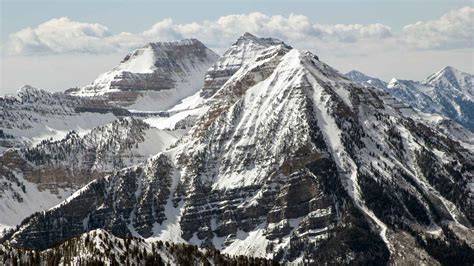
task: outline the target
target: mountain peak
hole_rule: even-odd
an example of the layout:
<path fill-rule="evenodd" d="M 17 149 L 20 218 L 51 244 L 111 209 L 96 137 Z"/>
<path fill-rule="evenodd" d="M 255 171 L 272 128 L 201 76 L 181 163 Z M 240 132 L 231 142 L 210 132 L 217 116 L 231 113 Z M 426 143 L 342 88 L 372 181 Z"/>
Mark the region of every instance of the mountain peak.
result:
<path fill-rule="evenodd" d="M 392 88 L 393 87 L 397 85 L 395 84 L 399 83 L 399 80 L 397 78 L 392 78 L 389 82 L 387 86 L 388 88 Z"/>
<path fill-rule="evenodd" d="M 251 61 L 263 51 L 270 48 L 281 49 L 286 51 L 292 49 L 292 47 L 277 39 L 271 38 L 263 38 L 257 37 L 250 33 L 246 32 L 241 35 L 231 47 L 224 52 L 223 56 L 220 57 L 218 61 L 213 64 L 206 73 L 205 83 L 201 93 L 201 97 L 206 98 L 210 97 L 233 75 L 239 70 L 241 66 Z"/>
<path fill-rule="evenodd" d="M 292 47 L 286 44 L 281 40 L 275 38 L 263 37 L 258 37 L 248 32 L 246 32 L 240 36 L 234 44 L 235 45 L 239 45 L 251 43 L 255 43 L 262 46 L 265 46 L 282 45 L 289 49 L 293 48 Z"/>
<path fill-rule="evenodd" d="M 424 81 L 424 83 L 435 87 L 442 88 L 448 86 L 460 91 L 464 91 L 472 96 L 473 92 L 472 87 L 472 75 L 468 73 L 463 72 L 451 66 L 447 66 L 431 75 Z"/>
<path fill-rule="evenodd" d="M 252 34 L 248 32 L 246 32 L 240 36 L 236 41 L 234 44 L 248 43 L 251 42 L 258 42 L 258 40 L 259 38 Z"/>
<path fill-rule="evenodd" d="M 149 47 L 158 48 L 158 47 L 163 48 L 170 48 L 182 46 L 188 46 L 192 45 L 205 46 L 202 42 L 198 40 L 193 38 L 188 38 L 190 39 L 184 39 L 175 41 L 161 42 L 151 42 L 144 46 L 146 47 L 143 48 Z"/>
<path fill-rule="evenodd" d="M 254 35 L 248 32 L 246 32 L 242 34 L 240 38 L 251 39 L 256 39 L 258 38 Z"/>
<path fill-rule="evenodd" d="M 44 90 L 28 85 L 25 85 L 18 89 L 15 95 L 20 97 L 25 96 L 38 96 L 43 95 L 50 94 L 50 93 Z"/>
<path fill-rule="evenodd" d="M 366 86 L 371 86 L 383 91 L 386 89 L 387 83 L 384 81 L 367 75 L 359 71 L 355 70 L 351 70 L 344 75 L 351 80 L 355 81 Z"/>
<path fill-rule="evenodd" d="M 36 92 L 41 91 L 41 90 L 37 88 L 27 84 L 25 85 L 23 85 L 19 90 L 18 88 L 17 93 L 30 92 Z"/>
<path fill-rule="evenodd" d="M 359 82 L 367 82 L 372 80 L 373 81 L 378 81 L 384 83 L 386 83 L 385 82 L 378 78 L 373 77 L 366 74 L 357 70 L 351 70 L 344 75 L 352 80 Z"/>
<path fill-rule="evenodd" d="M 462 72 L 455 68 L 451 66 L 447 66 L 438 72 L 439 73 L 445 76 L 457 76 L 461 74 L 462 74 Z"/>
<path fill-rule="evenodd" d="M 135 50 L 129 53 L 121 62 L 122 63 L 126 62 L 132 59 L 139 57 L 147 57 L 149 58 L 144 60 L 148 61 L 148 65 L 145 73 L 151 71 L 149 68 L 153 67 L 154 61 L 154 57 L 160 54 L 165 53 L 168 51 L 172 52 L 177 49 L 184 48 L 188 46 L 194 46 L 200 49 L 208 49 L 203 43 L 196 39 L 181 39 L 183 40 L 164 42 L 152 42 L 148 43 L 141 48 Z M 130 71 L 140 73 L 139 69 L 138 71 Z M 165 54 L 162 55 L 166 56 Z"/>
<path fill-rule="evenodd" d="M 457 74 L 455 75 L 462 74 L 468 74 L 452 66 L 448 66 L 450 65 L 446 66 L 437 72 L 435 73 L 441 73 L 446 75 L 449 74 Z"/>
<path fill-rule="evenodd" d="M 359 71 L 355 70 L 352 70 L 348 72 L 344 75 L 346 76 L 353 80 L 360 81 L 366 81 L 373 78 Z"/>
<path fill-rule="evenodd" d="M 458 71 L 460 71 L 451 66 L 448 66 L 444 67 L 441 71 L 445 72 L 450 71 L 448 72 Z"/>
<path fill-rule="evenodd" d="M 357 70 L 352 70 L 346 73 L 347 74 L 352 74 L 366 76 L 365 74 Z"/>
<path fill-rule="evenodd" d="M 219 56 L 206 47 L 203 43 L 196 39 L 185 39 L 177 41 L 149 43 L 142 47 L 127 54 L 121 62 L 111 70 L 98 76 L 92 83 L 70 94 L 81 96 L 100 96 L 115 105 L 126 106 L 135 110 L 161 111 L 174 105 L 183 97 L 190 96 L 202 87 L 203 80 L 201 79 L 206 71 Z"/>
<path fill-rule="evenodd" d="M 440 79 L 444 77 L 448 78 L 449 79 L 453 78 L 456 79 L 463 75 L 468 74 L 463 72 L 451 66 L 447 66 L 432 74 L 426 79 L 426 83 L 429 83 Z"/>

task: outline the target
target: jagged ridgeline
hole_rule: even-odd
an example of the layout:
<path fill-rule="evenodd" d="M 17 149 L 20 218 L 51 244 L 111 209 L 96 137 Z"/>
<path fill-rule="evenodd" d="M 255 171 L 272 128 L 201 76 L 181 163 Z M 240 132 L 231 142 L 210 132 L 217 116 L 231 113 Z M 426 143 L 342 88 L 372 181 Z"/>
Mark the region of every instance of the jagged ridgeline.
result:
<path fill-rule="evenodd" d="M 3 237 L 4 245 L 12 248 L 42 250 L 42 254 L 92 230 L 100 230 L 113 237 L 136 237 L 138 242 L 148 246 L 158 240 L 195 245 L 228 254 L 270 259 L 281 263 L 378 265 L 389 264 L 408 265 L 422 263 L 430 265 L 446 264 L 469 265 L 474 264 L 473 203 L 474 154 L 472 146 L 453 137 L 420 117 L 427 115 L 408 107 L 384 91 L 352 81 L 307 51 L 300 51 L 276 39 L 256 37 L 246 32 L 202 75 L 202 86 L 192 95 L 167 111 L 174 127 L 184 120 L 187 130 L 170 145 L 143 161 L 93 180 L 57 206 L 29 217 Z M 143 121 L 159 126 L 169 122 L 168 117 Z M 91 86 L 78 92 L 90 92 Z M 473 135 L 466 131 L 464 140 Z"/>
<path fill-rule="evenodd" d="M 349 71 L 346 76 L 360 83 L 377 88 L 388 93 L 403 102 L 424 112 L 433 113 L 437 113 L 456 121 L 471 131 L 474 131 L 474 89 L 473 85 L 474 75 L 460 71 L 452 67 L 448 66 L 427 77 L 425 81 L 421 82 L 409 80 L 401 80 L 393 78 L 389 83 L 376 78 L 370 77 L 358 71 Z"/>

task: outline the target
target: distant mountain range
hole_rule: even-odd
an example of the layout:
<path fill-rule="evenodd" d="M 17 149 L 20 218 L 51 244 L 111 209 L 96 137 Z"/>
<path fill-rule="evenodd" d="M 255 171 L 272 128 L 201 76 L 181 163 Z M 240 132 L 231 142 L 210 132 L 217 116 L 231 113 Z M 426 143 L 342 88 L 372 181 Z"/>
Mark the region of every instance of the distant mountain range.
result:
<path fill-rule="evenodd" d="M 149 44 L 131 53 L 113 70 L 101 75 L 88 86 L 53 94 L 30 87 L 22 88 L 17 95 L 0 98 L 0 145 L 0 224 L 5 228 L 0 239 L 0 261 L 5 263 L 38 261 L 48 263 L 64 262 L 141 264 L 160 261 L 166 263 L 237 263 L 266 265 L 279 263 L 310 264 L 400 265 L 427 264 L 473 265 L 474 261 L 473 207 L 474 183 L 474 134 L 472 130 L 472 76 L 449 67 L 431 76 L 424 82 L 393 80 L 387 83 L 355 71 L 343 75 L 310 52 L 297 50 L 275 38 L 260 38 L 245 32 L 220 57 L 196 40 Z"/>
<path fill-rule="evenodd" d="M 459 71 L 459 70 L 449 66 L 431 75 L 423 82 L 408 80 L 393 79 L 388 83 L 377 78 L 370 77 L 360 72 L 354 70 L 346 73 L 346 76 L 355 81 L 368 86 L 372 86 L 388 93 L 402 102 L 427 113 L 436 113 L 452 119 L 461 124 L 470 130 L 474 132 L 474 89 L 473 85 L 474 75 Z"/>

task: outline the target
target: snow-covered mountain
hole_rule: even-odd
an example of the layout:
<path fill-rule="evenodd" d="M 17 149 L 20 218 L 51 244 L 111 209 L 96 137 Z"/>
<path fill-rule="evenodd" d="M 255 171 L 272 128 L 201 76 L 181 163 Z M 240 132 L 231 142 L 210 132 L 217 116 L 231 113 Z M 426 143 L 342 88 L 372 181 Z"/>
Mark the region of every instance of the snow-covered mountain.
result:
<path fill-rule="evenodd" d="M 101 109 L 97 112 L 91 108 L 85 108 L 94 106 L 93 102 L 82 99 L 68 96 L 62 93 L 52 93 L 29 86 L 24 86 L 14 95 L 4 96 L 0 97 L 0 154 L 6 149 L 15 147 L 19 148 L 36 144 L 45 139 L 55 139 L 64 137 L 69 131 L 74 130 L 78 132 L 83 132 L 117 119 L 114 110 L 109 110 Z"/>
<path fill-rule="evenodd" d="M 247 32 L 240 36 L 237 40 L 230 48 L 226 50 L 222 56 L 209 67 L 204 75 L 204 81 L 201 82 L 202 88 L 191 96 L 184 99 L 178 104 L 167 110 L 169 117 L 152 117 L 145 120 L 148 123 L 159 128 L 170 128 L 188 126 L 192 125 L 198 117 L 208 111 L 210 104 L 213 100 L 212 96 L 239 70 L 241 66 L 254 59 L 261 51 L 271 47 L 283 47 L 290 50 L 292 47 L 277 39 L 271 38 L 259 38 Z"/>
<path fill-rule="evenodd" d="M 272 47 L 284 47 L 291 50 L 291 47 L 280 40 L 272 38 L 259 38 L 247 32 L 240 36 L 237 40 L 210 68 L 206 73 L 204 87 L 199 95 L 204 98 L 209 98 L 214 95 L 214 93 L 224 85 L 230 77 L 236 73 L 244 64 L 253 59 L 263 50 Z"/>
<path fill-rule="evenodd" d="M 441 70 L 429 76 L 423 83 L 428 84 L 445 91 L 445 93 L 450 93 L 458 95 L 464 98 L 471 99 L 474 94 L 473 79 L 473 75 L 471 74 L 460 71 L 451 66 L 447 66 Z"/>
<path fill-rule="evenodd" d="M 148 111 L 142 115 L 153 116 L 161 113 L 152 111 L 160 111 L 166 116 L 166 111 L 180 103 L 184 99 L 197 93 L 203 86 L 204 82 L 203 77 L 210 66 L 217 60 L 218 56 L 203 44 L 195 39 L 173 42 L 163 42 L 151 43 L 140 49 L 134 51 L 126 56 L 119 65 L 112 70 L 99 76 L 96 80 L 86 87 L 78 89 L 70 89 L 63 93 L 51 93 L 29 86 L 25 86 L 18 91 L 16 95 L 0 97 L 0 153 L 9 148 L 31 146 L 44 139 L 64 137 L 71 130 L 81 132 L 112 121 L 120 117 L 133 115 L 140 111 Z"/>
<path fill-rule="evenodd" d="M 162 111 L 171 108 L 184 98 L 192 95 L 202 87 L 203 77 L 208 68 L 217 60 L 218 56 L 199 41 L 195 39 L 187 39 L 183 41 L 150 43 L 143 47 L 132 52 L 125 57 L 119 65 L 112 70 L 101 75 L 90 84 L 80 89 L 68 90 L 69 94 L 77 96 L 102 98 L 109 103 L 121 106 L 125 106 L 129 109 L 145 111 Z"/>
<path fill-rule="evenodd" d="M 152 43 L 128 55 L 118 67 L 102 76 L 91 85 L 79 90 L 69 90 L 64 93 L 51 93 L 25 85 L 14 95 L 0 97 L 0 183 L 1 187 L 0 192 L 4 204 L 0 205 L 0 226 L 13 227 L 31 213 L 47 209 L 57 204 L 87 182 L 111 172 L 140 162 L 170 146 L 189 129 L 189 124 L 193 122 L 186 114 L 195 110 L 181 101 L 191 94 L 195 94 L 203 87 L 205 70 L 217 59 L 216 55 L 197 40 L 184 40 L 179 42 L 163 43 Z M 127 97 L 127 90 L 139 91 L 141 95 L 148 94 L 134 103 L 145 110 L 162 110 L 162 112 L 135 112 L 130 105 L 125 110 L 112 97 Z M 135 119 L 118 119 L 122 117 L 135 117 L 139 119 L 150 119 L 150 123 Z M 113 96 L 109 97 L 109 90 L 119 90 Z M 179 108 L 167 111 L 179 102 Z M 162 122 L 156 128 L 154 119 Z M 150 100 L 151 106 L 145 102 Z"/>
<path fill-rule="evenodd" d="M 372 86 L 378 89 L 385 91 L 388 84 L 388 83 L 380 79 L 368 76 L 363 73 L 356 70 L 353 70 L 345 74 L 345 76 L 356 82 L 369 86 Z"/>
<path fill-rule="evenodd" d="M 0 208 L 0 226 L 14 227 L 30 214 L 44 209 L 48 209 L 59 203 L 78 189 L 92 180 L 121 169 L 144 161 L 149 157 L 162 151 L 175 142 L 182 134 L 184 130 L 164 130 L 155 128 L 144 122 L 133 118 L 123 118 L 102 126 L 97 127 L 86 133 L 71 131 L 63 138 L 56 140 L 44 140 L 32 147 L 6 151 L 0 158 L 0 179 L 2 186 L 0 190 L 2 201 Z"/>
<path fill-rule="evenodd" d="M 296 50 L 275 39 L 261 39 L 245 33 L 209 71 L 203 89 L 167 111 L 186 106 L 186 112 L 175 112 L 183 118 L 195 107 L 192 119 L 178 119 L 171 111 L 170 120 L 184 122 L 186 134 L 170 147 L 145 161 L 93 180 L 57 206 L 25 219 L 17 229 L 4 236 L 5 244 L 25 248 L 45 249 L 92 230 L 103 229 L 119 237 L 134 236 L 151 241 L 162 240 L 215 248 L 227 254 L 271 258 L 281 262 L 343 264 L 413 264 L 422 261 L 427 264 L 473 264 L 474 258 L 472 196 L 474 192 L 474 152 L 426 123 L 407 114 L 405 106 L 386 93 L 350 80 L 309 52 Z"/>
<path fill-rule="evenodd" d="M 449 66 L 431 75 L 423 82 L 408 80 L 393 79 L 387 83 L 379 79 L 370 77 L 358 71 L 347 72 L 346 76 L 355 81 L 363 84 L 367 86 L 372 86 L 388 93 L 404 103 L 427 113 L 437 113 L 453 120 L 461 124 L 470 130 L 474 132 L 474 102 L 473 75 L 462 72 Z"/>

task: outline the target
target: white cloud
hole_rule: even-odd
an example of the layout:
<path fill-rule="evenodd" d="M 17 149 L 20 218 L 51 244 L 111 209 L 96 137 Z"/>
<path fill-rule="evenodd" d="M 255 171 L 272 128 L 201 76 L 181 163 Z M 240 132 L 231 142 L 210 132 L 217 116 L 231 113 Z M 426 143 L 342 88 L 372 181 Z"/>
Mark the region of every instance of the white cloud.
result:
<path fill-rule="evenodd" d="M 420 49 L 439 49 L 462 48 L 473 48 L 474 28 L 474 7 L 467 6 L 460 9 L 452 11 L 436 20 L 423 22 L 421 21 L 414 24 L 406 25 L 403 29 L 401 38 L 409 44 Z"/>
<path fill-rule="evenodd" d="M 315 28 L 326 35 L 336 39 L 342 42 L 354 42 L 358 41 L 362 39 L 382 39 L 387 38 L 392 36 L 390 27 L 378 23 L 376 24 L 370 24 L 366 25 L 358 24 L 341 24 L 322 26 L 316 25 Z"/>
<path fill-rule="evenodd" d="M 10 35 L 6 42 L 2 44 L 2 54 L 0 60 L 0 95 L 27 83 L 43 88 L 59 90 L 73 86 L 84 85 L 92 81 L 97 74 L 110 69 L 130 50 L 142 46 L 147 42 L 167 41 L 188 38 L 197 38 L 214 50 L 222 52 L 244 32 L 248 31 L 258 36 L 265 36 L 279 38 L 299 49 L 307 49 L 312 51 L 329 64 L 343 71 L 355 68 L 388 80 L 392 77 L 422 79 L 428 74 L 446 65 L 453 65 L 465 71 L 473 71 L 472 60 L 465 60 L 472 56 L 473 22 L 473 7 L 465 7 L 450 12 L 436 20 L 421 22 L 406 26 L 399 32 L 392 31 L 388 26 L 381 24 L 347 24 L 323 25 L 314 23 L 306 16 L 291 14 L 287 16 L 269 16 L 258 12 L 246 14 L 223 16 L 215 20 L 207 20 L 190 23 L 177 23 L 170 19 L 161 20 L 144 32 L 134 33 L 124 32 L 115 34 L 105 26 L 99 24 L 78 22 L 65 18 L 52 19 L 35 27 L 24 29 Z"/>
<path fill-rule="evenodd" d="M 52 19 L 33 28 L 27 28 L 10 35 L 3 47 L 4 53 L 8 55 L 53 54 L 82 53 L 103 54 L 120 52 L 124 53 L 147 42 L 167 41 L 193 37 L 202 41 L 208 46 L 221 52 L 240 35 L 244 32 L 250 32 L 260 36 L 269 36 L 279 38 L 296 47 L 318 51 L 323 50 L 340 56 L 347 55 L 361 55 L 379 52 L 384 52 L 388 49 L 442 49 L 471 48 L 474 34 L 474 7 L 465 7 L 450 12 L 436 20 L 429 21 L 406 25 L 401 32 L 397 34 L 393 33 L 390 27 L 379 23 L 371 24 L 346 24 L 324 25 L 313 23 L 307 16 L 292 14 L 286 17 L 278 15 L 270 16 L 258 12 L 223 16 L 215 20 L 180 24 L 175 22 L 171 19 L 165 19 L 156 23 L 148 30 L 138 33 L 126 33 L 112 34 L 108 28 L 102 25 L 72 21 L 67 18 Z"/>
<path fill-rule="evenodd" d="M 111 43 L 102 41 L 109 37 L 110 33 L 107 27 L 99 24 L 91 24 L 72 21 L 68 18 L 63 17 L 61 18 L 53 19 L 39 25 L 35 28 L 26 28 L 10 35 L 5 47 L 6 54 L 39 54 L 62 53 L 73 52 L 96 53 L 110 49 Z"/>
<path fill-rule="evenodd" d="M 192 37 L 199 39 L 211 47 L 219 50 L 226 47 L 244 32 L 251 32 L 257 35 L 281 38 L 292 44 L 313 42 L 338 43 L 355 43 L 366 40 L 378 40 L 388 38 L 392 35 L 390 28 L 381 24 L 370 24 L 366 25 L 354 24 L 321 25 L 312 23 L 306 16 L 291 14 L 287 17 L 279 16 L 270 16 L 257 12 L 247 14 L 223 16 L 213 21 L 206 21 L 181 24 L 175 23 L 170 19 L 165 19 L 153 25 L 150 29 L 140 33 L 122 33 L 114 35 L 104 25 L 76 22 L 66 18 L 53 19 L 33 28 L 27 28 L 10 35 L 4 47 L 5 52 L 10 55 L 78 53 L 110 53 L 132 49 L 142 45 L 146 42 L 175 40 Z"/>
<path fill-rule="evenodd" d="M 302 15 L 291 14 L 287 17 L 279 16 L 270 16 L 257 12 L 247 14 L 222 16 L 214 21 L 204 21 L 199 23 L 179 24 L 173 23 L 172 19 L 166 19 L 157 23 L 150 29 L 142 34 L 149 38 L 169 40 L 190 37 L 194 37 L 199 39 L 212 47 L 218 48 L 228 47 L 231 42 L 244 32 L 250 32 L 259 36 L 269 36 L 283 39 L 292 44 L 311 41 L 320 41 L 331 42 L 350 43 L 372 39 L 383 39 L 391 36 L 391 29 L 385 25 L 379 24 L 370 24 L 366 25 L 354 24 L 321 25 L 312 23 L 308 18 Z"/>

